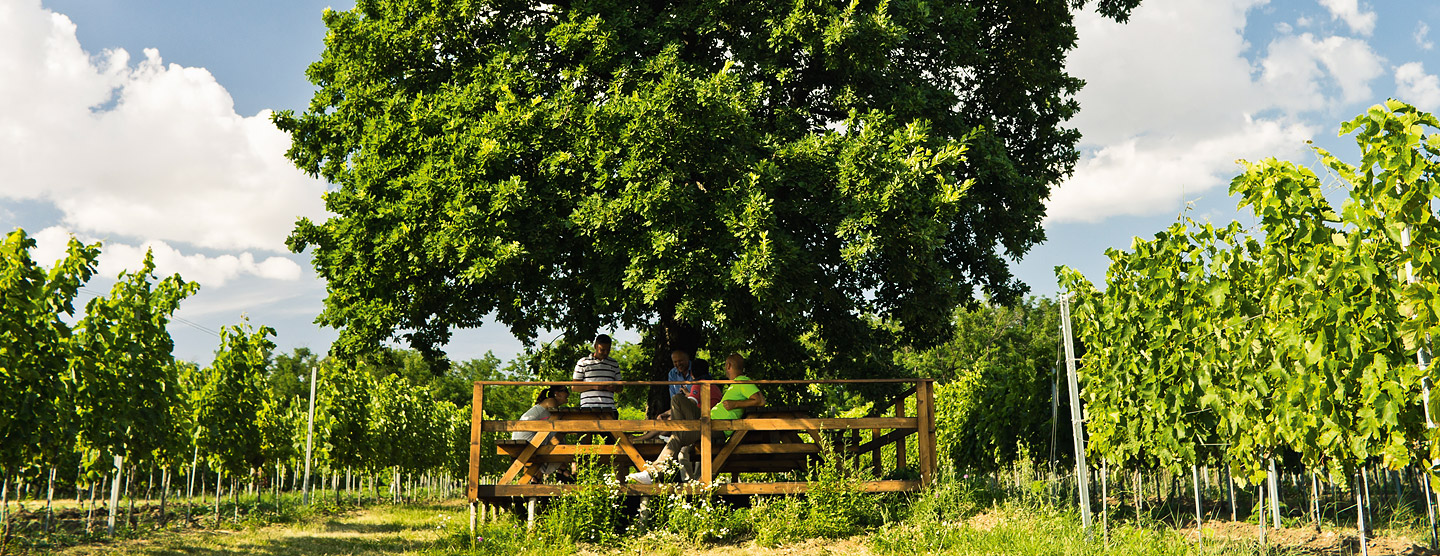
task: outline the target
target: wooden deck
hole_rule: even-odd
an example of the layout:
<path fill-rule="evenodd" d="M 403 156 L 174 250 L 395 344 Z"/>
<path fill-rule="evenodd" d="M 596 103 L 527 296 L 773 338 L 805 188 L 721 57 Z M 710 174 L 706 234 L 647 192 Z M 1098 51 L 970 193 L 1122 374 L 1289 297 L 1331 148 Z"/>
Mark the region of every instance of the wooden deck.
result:
<path fill-rule="evenodd" d="M 700 431 L 700 440 L 696 452 L 700 465 L 699 479 L 681 488 L 710 489 L 725 496 L 806 493 L 807 483 L 790 480 L 716 482 L 721 474 L 774 474 L 806 470 L 811 458 L 820 455 L 822 436 L 858 465 L 861 456 L 869 454 L 875 479 L 861 484 L 866 492 L 901 492 L 918 490 L 931 483 L 936 465 L 932 379 L 874 379 L 864 380 L 746 381 L 758 385 L 790 386 L 818 384 L 911 383 L 915 385 L 862 418 L 822 418 L 796 407 L 770 407 L 750 409 L 741 420 L 711 420 L 711 388 L 701 388 L 701 418 L 693 420 L 617 420 L 613 412 L 566 411 L 560 419 L 543 421 L 484 420 L 483 415 L 484 388 L 560 385 L 602 385 L 643 386 L 692 384 L 696 382 L 545 382 L 475 381 L 473 394 L 468 496 L 473 508 L 476 501 L 555 496 L 581 486 L 566 484 L 536 484 L 536 471 L 541 463 L 572 461 L 579 454 L 593 454 L 610 458 L 620 471 L 642 467 L 660 453 L 663 443 L 635 443 L 629 433 L 652 431 Z M 531 441 L 498 440 L 496 450 L 512 459 L 512 465 L 496 484 L 479 485 L 479 466 L 483 434 L 507 434 L 516 431 L 536 431 Z M 907 467 L 907 441 L 916 436 L 920 480 L 884 480 L 881 450 L 894 446 L 896 467 Z M 565 444 L 555 440 L 544 442 L 550 431 L 558 436 L 586 433 L 607 439 L 607 444 Z M 621 485 L 624 494 L 647 495 L 656 491 L 656 485 Z M 712 443 L 712 432 L 733 431 L 724 444 Z M 915 397 L 916 416 L 906 416 L 906 400 Z M 861 443 L 858 432 L 871 431 L 871 440 Z M 702 383 L 726 385 L 737 381 L 717 380 Z"/>

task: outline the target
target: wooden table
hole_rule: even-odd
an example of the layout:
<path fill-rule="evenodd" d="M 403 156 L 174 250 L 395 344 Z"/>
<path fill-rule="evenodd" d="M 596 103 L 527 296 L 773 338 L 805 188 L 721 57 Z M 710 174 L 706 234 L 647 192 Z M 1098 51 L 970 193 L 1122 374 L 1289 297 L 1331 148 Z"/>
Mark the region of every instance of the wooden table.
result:
<path fill-rule="evenodd" d="M 497 484 L 508 484 L 518 476 L 520 484 L 533 484 L 538 477 L 541 463 L 572 461 L 577 454 L 592 454 L 610 456 L 627 456 L 629 464 L 641 470 L 645 464 L 645 458 L 627 433 L 619 431 L 609 431 L 615 444 L 605 445 L 563 444 L 562 433 L 537 433 L 528 441 L 497 441 L 497 452 L 516 458 Z M 557 420 L 618 420 L 618 414 L 614 409 L 561 407 L 551 411 L 551 418 Z M 652 443 L 645 443 L 648 455 L 652 458 L 659 454 L 660 446 Z M 582 433 L 582 438 L 591 436 Z"/>
<path fill-rule="evenodd" d="M 916 492 L 931 482 L 935 463 L 935 426 L 932 378 L 910 379 L 804 380 L 743 381 L 763 388 L 802 385 L 915 384 L 897 396 L 879 403 L 864 417 L 812 417 L 815 412 L 799 407 L 757 407 L 739 420 L 710 420 L 710 388 L 702 389 L 701 418 L 693 420 L 618 419 L 614 413 L 560 412 L 555 420 L 537 421 L 491 420 L 484 418 L 485 387 L 592 386 L 604 384 L 580 382 L 475 381 L 472 389 L 469 482 L 468 495 L 473 505 L 480 499 L 513 499 L 517 497 L 556 496 L 584 487 L 570 484 L 535 484 L 534 468 L 527 476 L 522 472 L 538 463 L 567 462 L 584 453 L 610 457 L 617 465 L 642 467 L 664 448 L 661 442 L 636 443 L 627 434 L 641 431 L 700 432 L 700 479 L 696 487 L 724 495 L 795 494 L 807 492 L 809 483 L 789 478 L 724 483 L 713 481 L 718 473 L 802 471 L 825 443 L 814 441 L 840 431 L 871 430 L 871 440 L 861 443 L 852 432 L 848 443 L 837 443 L 832 446 L 851 455 L 870 454 L 875 464 L 875 475 L 882 476 L 880 448 L 894 449 L 896 467 L 906 467 L 906 437 L 916 436 L 920 480 L 873 480 L 860 484 L 864 492 Z M 541 445 L 544 439 L 518 442 L 506 440 L 496 442 L 499 452 L 515 459 L 502 482 L 480 485 L 481 449 L 486 434 L 506 434 L 518 431 L 567 435 L 611 435 L 615 443 L 598 445 L 562 444 L 558 440 Z M 654 495 L 657 485 L 625 484 L 617 488 L 626 495 Z M 617 386 L 672 386 L 670 381 L 613 382 Z M 731 437 L 715 443 L 713 432 L 731 433 Z M 907 400 L 915 410 L 915 415 L 906 415 Z M 740 382 L 719 380 L 706 382 L 722 385 Z M 513 484 L 517 478 L 524 484 Z"/>

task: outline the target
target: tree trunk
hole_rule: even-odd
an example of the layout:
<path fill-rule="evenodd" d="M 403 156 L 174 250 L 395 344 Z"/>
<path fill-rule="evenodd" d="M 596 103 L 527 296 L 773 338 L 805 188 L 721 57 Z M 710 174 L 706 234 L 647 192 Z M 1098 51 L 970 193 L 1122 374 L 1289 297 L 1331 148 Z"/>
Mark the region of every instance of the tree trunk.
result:
<path fill-rule="evenodd" d="M 658 304 L 656 310 L 660 317 L 660 324 L 658 330 L 645 334 L 645 341 L 655 350 L 649 381 L 668 381 L 668 372 L 673 366 L 670 354 L 674 350 L 684 350 L 690 357 L 693 365 L 695 355 L 703 341 L 701 330 L 697 327 L 677 319 L 675 315 L 679 299 L 673 297 Z M 652 419 L 660 413 L 669 410 L 670 399 L 668 386 L 658 385 L 650 387 L 647 408 L 647 417 Z"/>

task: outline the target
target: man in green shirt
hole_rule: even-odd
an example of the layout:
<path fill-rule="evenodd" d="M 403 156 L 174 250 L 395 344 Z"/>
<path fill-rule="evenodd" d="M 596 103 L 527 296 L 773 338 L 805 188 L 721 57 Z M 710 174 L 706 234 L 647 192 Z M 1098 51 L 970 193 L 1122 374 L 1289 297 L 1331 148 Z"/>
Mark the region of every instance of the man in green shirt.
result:
<path fill-rule="evenodd" d="M 741 418 L 746 408 L 765 406 L 765 398 L 755 384 L 731 384 L 726 388 L 719 401 L 711 409 L 710 416 L 712 420 Z M 651 485 L 656 474 L 668 466 L 673 456 L 686 446 L 699 441 L 699 434 L 689 435 L 675 434 L 654 461 L 647 465 L 647 469 L 628 475 L 627 480 Z M 725 368 L 728 379 L 738 381 L 748 381 L 752 379 L 745 375 L 745 359 L 738 354 L 732 354 L 725 359 Z M 716 431 L 712 437 L 713 441 L 723 444 L 727 438 L 721 433 Z"/>
<path fill-rule="evenodd" d="M 757 385 L 751 384 L 731 384 L 725 390 L 720 401 L 711 410 L 711 419 L 737 419 L 743 417 L 745 408 L 754 407 L 762 407 L 766 402 Z M 725 360 L 725 369 L 729 380 L 748 381 L 752 379 L 745 375 L 745 361 L 743 357 L 737 354 L 732 354 Z"/>

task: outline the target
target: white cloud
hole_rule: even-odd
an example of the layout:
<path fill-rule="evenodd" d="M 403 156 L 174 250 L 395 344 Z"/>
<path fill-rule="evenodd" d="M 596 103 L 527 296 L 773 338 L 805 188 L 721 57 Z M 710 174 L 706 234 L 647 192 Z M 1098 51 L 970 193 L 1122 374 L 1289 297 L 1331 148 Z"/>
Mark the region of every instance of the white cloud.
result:
<path fill-rule="evenodd" d="M 1213 135 L 1197 141 L 1172 137 L 1151 137 L 1135 138 L 1106 146 L 1077 164 L 1075 176 L 1051 194 L 1051 218 L 1058 221 L 1097 222 L 1116 215 L 1144 215 L 1166 210 L 1177 211 L 1181 209 L 1181 193 L 1193 199 L 1195 194 L 1225 183 L 1241 170 L 1234 161 L 1241 158 L 1256 159 L 1269 156 L 1286 158 L 1303 154 L 1304 141 L 1312 137 L 1316 130 L 1304 124 L 1248 119 L 1229 132 Z"/>
<path fill-rule="evenodd" d="M 1293 32 L 1293 27 L 1289 24 L 1284 22 L 1280 22 L 1275 25 L 1275 29 L 1276 33 L 1281 34 L 1289 34 Z"/>
<path fill-rule="evenodd" d="M 207 248 L 285 251 L 283 241 L 299 215 L 323 219 L 322 183 L 296 170 L 283 156 L 290 138 L 270 124 L 268 110 L 246 118 L 235 113 L 231 95 L 206 70 L 164 63 L 156 50 L 146 48 L 143 59 L 134 65 L 125 50 L 108 50 L 93 58 L 77 43 L 75 26 L 66 16 L 43 9 L 37 0 L 0 2 L 0 93 L 0 190 L 0 198 L 52 201 L 63 213 L 66 227 L 87 233 L 181 242 Z"/>
<path fill-rule="evenodd" d="M 1249 12 L 1267 0 L 1216 0 L 1210 1 L 1148 0 L 1135 10 L 1128 24 L 1116 24 L 1089 11 L 1076 15 L 1079 44 L 1067 61 L 1069 72 L 1088 82 L 1077 96 L 1082 110 L 1072 123 L 1082 132 L 1082 156 L 1072 177 L 1053 190 L 1047 207 L 1050 222 L 1096 222 L 1118 214 L 1143 215 L 1179 210 L 1182 190 L 1190 198 L 1227 183 L 1239 170 L 1236 159 L 1294 158 L 1305 154 L 1305 144 L 1321 127 L 1306 119 L 1319 111 L 1324 115 L 1370 97 L 1370 82 L 1384 72 L 1383 61 L 1362 39 L 1279 33 L 1259 53 L 1243 38 Z"/>
<path fill-rule="evenodd" d="M 1368 83 L 1382 74 L 1384 61 L 1365 41 L 1347 37 L 1332 36 L 1317 40 L 1310 32 L 1295 36 L 1278 37 L 1268 45 L 1266 58 L 1261 62 L 1263 83 L 1266 95 L 1277 107 L 1293 112 L 1328 109 L 1343 104 L 1351 104 L 1371 98 L 1372 92 Z M 1339 87 L 1341 98 L 1333 99 L 1325 90 L 1329 86 Z"/>
<path fill-rule="evenodd" d="M 1411 62 L 1399 66 L 1395 71 L 1396 92 L 1395 99 L 1410 103 L 1423 110 L 1432 112 L 1440 110 L 1440 77 L 1426 73 L 1421 62 Z"/>
<path fill-rule="evenodd" d="M 113 278 L 125 270 L 138 270 L 142 263 L 147 249 L 153 252 L 157 275 L 163 277 L 178 273 L 187 280 L 197 282 L 203 287 L 219 287 L 237 278 L 250 277 L 281 281 L 294 281 L 302 278 L 301 266 L 286 257 L 272 256 L 261 259 L 249 252 L 211 256 L 200 254 L 185 254 L 163 241 L 153 240 L 139 245 L 131 245 L 110 241 L 101 241 L 101 252 L 98 262 L 97 275 L 104 278 Z M 37 245 L 34 254 L 36 260 L 47 267 L 64 256 L 72 232 L 60 226 L 51 226 L 33 235 Z M 96 243 L 97 239 L 80 235 L 81 241 L 88 244 Z"/>
<path fill-rule="evenodd" d="M 1333 19 L 1343 20 L 1350 29 L 1356 33 L 1367 36 L 1373 33 L 1377 17 L 1374 11 L 1364 11 L 1360 6 L 1358 0 L 1319 0 L 1319 3 L 1329 10 Z"/>
<path fill-rule="evenodd" d="M 1412 36 L 1417 46 L 1423 50 L 1431 50 L 1434 46 L 1434 42 L 1428 39 L 1428 35 L 1429 29 L 1428 24 L 1423 21 L 1418 21 L 1416 28 Z"/>

